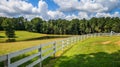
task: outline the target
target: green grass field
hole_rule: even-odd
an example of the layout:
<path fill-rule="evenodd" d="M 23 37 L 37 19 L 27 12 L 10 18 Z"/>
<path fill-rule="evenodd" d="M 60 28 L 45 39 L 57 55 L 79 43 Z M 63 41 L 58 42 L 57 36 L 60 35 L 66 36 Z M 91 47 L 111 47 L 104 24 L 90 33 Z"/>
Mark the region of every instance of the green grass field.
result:
<path fill-rule="evenodd" d="M 7 38 L 5 35 L 5 32 L 4 31 L 0 31 L 0 55 L 2 55 L 13 52 L 27 48 L 35 46 L 49 42 L 58 40 L 71 36 L 69 35 L 53 35 L 43 34 L 35 33 L 24 31 L 18 31 L 14 32 L 16 33 L 16 42 L 6 42 Z"/>
<path fill-rule="evenodd" d="M 70 35 L 58 35 L 46 34 L 42 34 L 30 32 L 24 31 L 17 31 L 15 32 L 16 36 L 15 34 L 15 39 L 17 42 L 20 41 L 25 41 L 38 40 L 48 39 L 55 38 L 64 38 L 62 37 L 72 36 Z M 0 43 L 6 42 L 7 38 L 5 35 L 5 32 L 4 31 L 0 31 Z"/>
<path fill-rule="evenodd" d="M 33 33 L 25 31 L 17 31 L 15 32 L 16 36 L 15 35 L 16 39 L 15 37 L 16 41 L 23 41 L 29 39 L 36 38 L 44 36 L 46 36 L 46 34 L 43 34 Z M 7 39 L 6 35 L 5 37 L 5 32 L 4 31 L 0 31 L 0 42 L 5 42 Z"/>
<path fill-rule="evenodd" d="M 69 49 L 66 50 L 60 57 L 56 55 L 57 58 L 53 60 L 54 59 L 49 59 L 49 58 L 45 60 L 44 67 L 120 67 L 120 37 L 118 36 L 105 36 L 103 37 L 89 38 L 85 40 L 79 42 L 75 44 Z M 34 33 L 23 31 L 17 31 L 16 34 L 16 40 L 17 42 L 6 43 L 5 41 L 7 38 L 5 36 L 3 31 L 1 31 L 0 34 L 0 55 L 2 55 L 13 52 L 27 48 L 35 46 L 41 44 L 53 41 L 62 39 L 70 36 L 68 35 L 52 35 L 42 34 Z M 15 58 L 13 58 L 12 62 L 19 59 L 30 55 L 34 53 L 35 52 L 31 52 L 17 57 Z M 36 58 L 32 60 L 32 61 L 36 60 Z M 0 65 L 2 65 L 1 62 Z M 21 66 L 22 67 L 25 65 Z M 5 43 L 2 43 L 3 42 Z M 58 53 L 59 55 L 59 52 Z"/>
<path fill-rule="evenodd" d="M 79 42 L 75 44 L 74 45 L 73 47 L 68 50 L 61 56 L 54 61 L 49 63 L 49 64 L 44 67 L 120 67 L 120 37 L 116 36 L 109 37 L 105 36 L 107 37 L 99 37 L 93 38 L 89 38 L 83 41 Z"/>

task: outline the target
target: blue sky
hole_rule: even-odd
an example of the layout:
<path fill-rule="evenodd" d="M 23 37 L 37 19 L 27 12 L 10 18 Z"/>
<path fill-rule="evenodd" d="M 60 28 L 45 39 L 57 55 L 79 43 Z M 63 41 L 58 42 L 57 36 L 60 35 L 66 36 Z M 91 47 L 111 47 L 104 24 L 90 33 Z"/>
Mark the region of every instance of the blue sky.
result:
<path fill-rule="evenodd" d="M 65 19 L 69 20 L 77 18 L 79 19 L 83 19 L 84 18 L 89 19 L 93 17 L 120 17 L 120 0 L 2 0 L 4 1 L 0 1 L 0 16 L 11 17 L 17 17 L 22 16 L 26 18 L 31 19 L 35 17 L 39 17 L 45 20 L 53 19 L 57 19 L 62 18 L 60 19 Z"/>
<path fill-rule="evenodd" d="M 55 4 L 53 0 L 42 0 L 45 1 L 48 5 L 48 9 L 51 10 L 55 10 L 60 7 L 56 4 Z M 38 2 L 41 0 L 28 0 L 26 1 L 32 4 L 32 5 L 37 7 L 38 6 Z"/>
<path fill-rule="evenodd" d="M 51 10 L 55 10 L 60 7 L 55 3 L 54 2 L 53 0 L 45 0 L 45 1 L 48 5 L 48 9 Z"/>
<path fill-rule="evenodd" d="M 53 10 L 53 11 L 58 9 L 60 7 L 52 0 L 42 0 L 45 1 L 47 3 L 48 7 L 49 10 Z M 38 2 L 41 0 L 27 0 L 27 2 L 31 3 L 33 6 L 38 7 Z M 75 14 L 79 11 L 69 11 L 69 13 L 67 12 L 63 12 L 65 13 L 68 14 L 66 13 L 70 14 L 75 13 Z M 62 1 L 63 0 L 61 0 L 61 1 Z M 79 0 L 79 1 L 80 1 L 81 0 Z"/>
<path fill-rule="evenodd" d="M 47 3 L 49 11 L 50 10 L 55 10 L 59 8 L 59 6 L 52 0 L 42 0 L 45 1 Z M 33 6 L 38 7 L 38 2 L 41 0 L 27 0 L 27 2 L 31 3 Z M 120 13 L 120 9 L 116 8 L 114 10 L 110 11 L 112 13 L 116 11 L 119 11 Z M 81 0 L 77 0 L 79 1 Z M 76 10 L 75 12 L 77 12 Z M 73 11 L 72 13 L 74 13 Z M 63 0 L 61 0 L 61 1 L 62 1 Z M 70 13 L 71 13 L 71 12 L 70 11 Z"/>

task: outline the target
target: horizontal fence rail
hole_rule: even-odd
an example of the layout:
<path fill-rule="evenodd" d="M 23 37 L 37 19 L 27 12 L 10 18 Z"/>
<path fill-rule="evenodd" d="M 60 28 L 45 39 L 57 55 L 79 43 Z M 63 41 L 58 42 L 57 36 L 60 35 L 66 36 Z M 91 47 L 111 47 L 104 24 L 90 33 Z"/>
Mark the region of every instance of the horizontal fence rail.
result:
<path fill-rule="evenodd" d="M 105 36 L 114 36 L 112 35 L 120 36 L 120 33 L 96 33 L 92 34 L 89 34 L 76 36 L 67 38 L 63 40 L 51 42 L 45 44 L 41 44 L 38 46 L 33 47 L 22 50 L 12 53 L 6 55 L 0 56 L 0 62 L 3 63 L 3 67 L 17 67 L 33 59 L 37 57 L 37 60 L 34 61 L 28 64 L 26 67 L 32 67 L 36 65 L 37 64 L 39 64 L 39 67 L 42 67 L 42 61 L 51 56 L 55 56 L 56 52 L 61 51 L 62 49 L 62 51 L 67 47 L 71 46 L 75 43 L 79 41 L 83 40 L 90 37 Z M 21 57 L 24 53 L 25 54 L 29 52 L 33 52 L 33 54 L 27 56 L 21 59 L 17 60 L 13 62 L 12 59 L 16 57 L 21 55 Z"/>

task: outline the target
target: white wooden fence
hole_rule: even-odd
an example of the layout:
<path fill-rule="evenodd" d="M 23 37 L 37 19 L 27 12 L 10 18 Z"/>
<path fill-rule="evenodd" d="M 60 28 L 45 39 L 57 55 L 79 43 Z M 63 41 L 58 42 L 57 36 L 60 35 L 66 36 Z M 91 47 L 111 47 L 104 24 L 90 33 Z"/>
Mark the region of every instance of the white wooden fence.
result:
<path fill-rule="evenodd" d="M 12 53 L 6 55 L 0 56 L 0 62 L 3 63 L 3 66 L 0 66 L 1 67 L 17 67 L 31 60 L 36 57 L 38 57 L 38 59 L 34 61 L 33 62 L 28 64 L 26 67 L 32 67 L 36 65 L 37 64 L 39 64 L 40 67 L 42 67 L 42 61 L 51 56 L 56 55 L 54 54 L 58 51 L 65 50 L 63 49 L 69 46 L 71 46 L 75 43 L 81 40 L 83 40 L 90 37 L 105 36 L 120 35 L 119 33 L 113 33 L 115 34 L 107 33 L 96 33 L 94 34 L 89 34 L 77 36 L 72 37 L 64 39 L 65 40 L 56 41 L 45 44 L 41 44 L 38 46 L 33 47 L 22 50 Z M 14 62 L 13 63 L 11 59 L 20 55 L 25 54 L 25 53 L 35 51 L 33 50 L 37 50 L 37 52 L 32 54 L 28 56 L 18 60 Z"/>

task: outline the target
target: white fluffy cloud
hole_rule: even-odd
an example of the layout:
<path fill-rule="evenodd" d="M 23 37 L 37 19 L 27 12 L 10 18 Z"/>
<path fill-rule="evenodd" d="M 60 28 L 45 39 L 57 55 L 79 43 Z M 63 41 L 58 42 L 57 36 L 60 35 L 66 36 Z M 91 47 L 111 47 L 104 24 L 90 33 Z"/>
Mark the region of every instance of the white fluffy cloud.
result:
<path fill-rule="evenodd" d="M 70 20 L 78 18 L 79 19 L 87 18 L 88 20 L 90 18 L 86 12 L 79 12 L 78 15 L 73 14 L 71 15 L 66 16 L 66 18 L 64 19 Z"/>
<path fill-rule="evenodd" d="M 119 5 L 120 7 L 120 0 L 61 0 L 63 1 L 59 0 L 54 0 L 55 3 L 60 7 L 59 10 L 63 12 L 76 11 L 78 11 L 78 15 L 73 15 L 75 14 L 66 16 L 67 19 L 78 18 L 78 19 L 87 18 L 88 19 L 92 17 L 108 17 L 106 16 L 113 17 L 120 17 L 120 16 L 119 12 L 116 12 L 112 14 L 108 13 L 115 9 L 120 9 Z"/>
<path fill-rule="evenodd" d="M 70 20 L 78 18 L 79 17 L 73 14 L 71 15 L 69 15 L 65 17 L 65 19 Z"/>
<path fill-rule="evenodd" d="M 44 0 L 40 0 L 38 3 L 38 6 L 34 6 L 30 3 L 26 1 L 28 0 L 3 0 L 1 1 L 0 2 L 0 16 L 14 17 L 23 16 L 26 18 L 31 19 L 35 17 L 40 17 L 44 19 L 44 20 L 53 19 L 59 19 L 59 18 L 71 20 L 72 19 L 78 18 L 79 19 L 87 18 L 88 19 L 94 16 L 95 17 L 108 17 L 106 16 L 115 17 L 120 17 L 120 13 L 118 12 L 108 13 L 115 9 L 120 9 L 120 0 L 61 0 L 63 1 L 59 0 L 52 0 L 60 7 L 58 8 L 57 9 L 53 11 L 54 10 L 50 10 L 48 9 L 48 5 Z M 68 12 L 73 12 L 73 14 L 67 14 L 64 12 L 70 13 Z M 74 10 L 75 11 L 79 12 L 76 14 L 74 14 Z"/>
<path fill-rule="evenodd" d="M 31 19 L 35 17 L 40 17 L 46 20 L 50 19 L 54 19 L 61 18 L 65 15 L 61 12 L 59 11 L 52 11 L 48 10 L 48 6 L 46 2 L 41 0 L 39 2 L 37 7 L 35 7 L 30 3 L 29 3 L 24 0 L 10 0 L 6 1 L 8 0 L 2 0 L 4 1 L 0 1 L 0 16 L 14 17 L 19 16 L 24 16 L 26 18 Z"/>
<path fill-rule="evenodd" d="M 58 19 L 60 18 L 64 19 L 65 17 L 65 16 L 62 12 L 58 11 L 48 11 L 48 15 L 50 16 L 50 19 Z"/>
<path fill-rule="evenodd" d="M 16 16 L 22 14 L 20 13 L 25 14 L 31 14 L 32 13 L 32 9 L 30 9 L 35 7 L 31 6 L 33 5 L 24 1 L 18 0 L 12 0 L 6 1 L 8 0 L 2 0 L 4 1 L 0 1 L 0 13 L 4 14 L 2 15 L 12 16 Z"/>
<path fill-rule="evenodd" d="M 115 14 L 105 13 L 98 13 L 97 12 L 96 17 L 120 17 L 120 13 L 118 12 L 113 13 Z"/>
<path fill-rule="evenodd" d="M 85 18 L 89 18 L 88 14 L 85 12 L 79 12 L 78 15 L 79 18 L 81 19 Z"/>
<path fill-rule="evenodd" d="M 119 3 L 120 5 L 120 0 L 79 0 L 81 1 L 77 0 L 61 0 L 63 1 L 59 0 L 54 0 L 55 3 L 59 5 L 57 6 L 60 6 L 60 10 L 63 11 L 72 11 L 73 10 L 74 11 L 75 10 L 89 12 L 104 12 L 111 11 L 111 10 L 116 8 L 120 6 Z"/>

